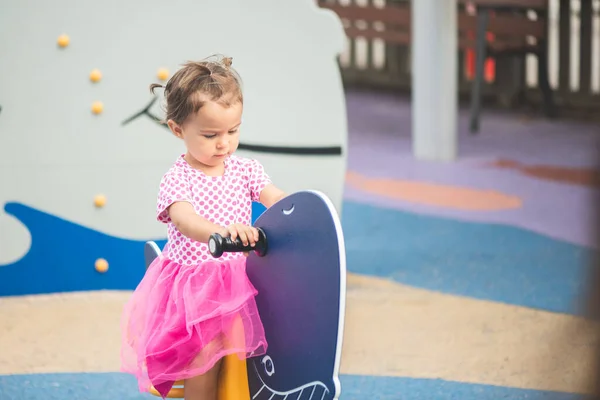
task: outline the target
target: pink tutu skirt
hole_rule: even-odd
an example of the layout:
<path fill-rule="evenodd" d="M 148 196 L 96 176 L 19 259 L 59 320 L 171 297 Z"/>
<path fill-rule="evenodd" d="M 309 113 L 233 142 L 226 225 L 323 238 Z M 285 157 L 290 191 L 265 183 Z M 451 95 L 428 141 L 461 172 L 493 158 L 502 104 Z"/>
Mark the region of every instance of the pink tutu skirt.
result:
<path fill-rule="evenodd" d="M 121 323 L 122 332 L 121 371 L 132 374 L 137 378 L 140 391 L 147 392 L 152 385 L 164 398 L 177 380 L 187 379 L 206 373 L 220 359 L 229 354 L 237 354 L 240 359 L 265 354 L 267 346 L 264 331 L 255 302 L 256 290 L 246 275 L 246 258 L 242 257 L 224 261 L 211 260 L 196 266 L 184 266 L 159 256 L 149 267 L 144 277 L 125 306 Z"/>

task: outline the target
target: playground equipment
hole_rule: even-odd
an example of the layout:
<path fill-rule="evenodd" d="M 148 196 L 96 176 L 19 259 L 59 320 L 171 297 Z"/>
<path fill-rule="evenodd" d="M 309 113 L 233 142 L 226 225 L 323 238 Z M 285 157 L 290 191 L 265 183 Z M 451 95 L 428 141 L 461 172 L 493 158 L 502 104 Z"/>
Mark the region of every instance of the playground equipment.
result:
<path fill-rule="evenodd" d="M 344 238 L 338 214 L 327 196 L 317 191 L 301 191 L 284 198 L 263 213 L 253 224 L 259 228 L 260 239 L 254 249 L 215 233 L 208 241 L 211 254 L 217 258 L 225 252 L 251 252 L 247 260 L 247 275 L 258 291 L 256 301 L 265 330 L 268 345 L 267 354 L 242 361 L 235 355 L 225 357 L 219 383 L 219 400 L 234 399 L 239 400 L 280 398 L 317 399 L 330 400 L 339 398 L 341 389 L 338 377 L 343 336 L 346 284 L 346 264 Z M 161 253 L 155 242 L 146 242 L 145 259 L 147 267 Z M 183 382 L 179 380 L 166 397 L 183 398 Z M 152 394 L 160 396 L 154 388 L 149 388 Z"/>

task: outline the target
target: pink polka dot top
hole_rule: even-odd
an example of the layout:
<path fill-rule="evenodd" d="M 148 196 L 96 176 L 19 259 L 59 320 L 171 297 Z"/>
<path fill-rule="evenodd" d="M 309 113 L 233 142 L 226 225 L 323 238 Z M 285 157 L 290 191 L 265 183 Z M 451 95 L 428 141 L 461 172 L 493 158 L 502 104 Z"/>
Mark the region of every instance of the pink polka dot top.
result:
<path fill-rule="evenodd" d="M 181 155 L 161 179 L 157 203 L 157 220 L 167 224 L 168 241 L 163 252 L 163 256 L 172 261 L 185 265 L 194 265 L 213 258 L 208 249 L 208 245 L 186 237 L 177 230 L 171 220 L 166 209 L 175 202 L 186 201 L 192 204 L 197 214 L 220 226 L 226 226 L 236 223 L 251 225 L 251 207 L 252 201 L 258 201 L 261 192 L 271 181 L 263 167 L 257 160 L 231 155 L 224 161 L 225 169 L 223 176 L 208 176 L 201 171 L 193 168 L 184 160 L 184 155 Z M 242 253 L 225 253 L 218 259 L 225 260 L 243 256 Z"/>

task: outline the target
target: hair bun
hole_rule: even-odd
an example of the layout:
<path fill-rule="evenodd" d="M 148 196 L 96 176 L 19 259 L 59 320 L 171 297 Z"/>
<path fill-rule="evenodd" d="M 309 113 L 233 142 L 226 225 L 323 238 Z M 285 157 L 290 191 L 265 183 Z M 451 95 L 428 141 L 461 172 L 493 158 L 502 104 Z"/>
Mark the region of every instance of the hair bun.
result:
<path fill-rule="evenodd" d="M 232 64 L 232 57 L 225 57 L 222 61 L 225 67 L 229 68 Z"/>

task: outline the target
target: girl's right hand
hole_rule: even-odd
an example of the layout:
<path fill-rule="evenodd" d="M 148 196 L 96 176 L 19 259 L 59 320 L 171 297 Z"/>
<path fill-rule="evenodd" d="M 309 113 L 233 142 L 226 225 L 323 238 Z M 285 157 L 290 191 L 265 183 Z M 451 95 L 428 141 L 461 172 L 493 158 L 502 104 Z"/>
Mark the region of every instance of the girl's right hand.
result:
<path fill-rule="evenodd" d="M 229 236 L 234 243 L 238 237 L 239 237 L 245 247 L 249 243 L 253 246 L 255 245 L 259 238 L 258 230 L 254 227 L 241 224 L 233 224 L 223 228 L 221 235 L 225 237 Z"/>

